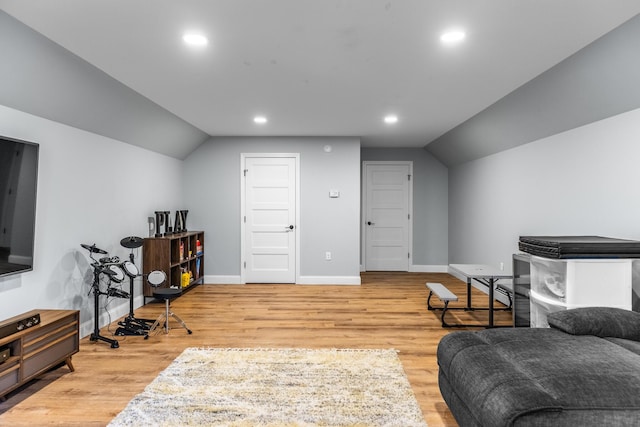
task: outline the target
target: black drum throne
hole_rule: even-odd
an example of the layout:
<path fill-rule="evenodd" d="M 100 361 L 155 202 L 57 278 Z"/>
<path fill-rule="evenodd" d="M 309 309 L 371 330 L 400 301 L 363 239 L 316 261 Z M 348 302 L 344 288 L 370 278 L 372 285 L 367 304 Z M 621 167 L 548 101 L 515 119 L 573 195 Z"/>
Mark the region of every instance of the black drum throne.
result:
<path fill-rule="evenodd" d="M 173 317 L 190 335 L 193 332 L 189 329 L 181 318 L 171 311 L 170 306 L 170 301 L 178 297 L 182 294 L 182 290 L 178 288 L 159 288 L 166 280 L 166 274 L 162 271 L 154 271 L 148 274 L 147 279 L 150 285 L 154 288 L 153 293 L 153 297 L 157 299 L 165 302 L 165 311 L 159 315 L 159 316 L 148 331 L 150 333 L 158 328 L 163 322 L 166 335 L 169 331 L 169 317 Z M 148 340 L 148 334 L 144 337 Z"/>

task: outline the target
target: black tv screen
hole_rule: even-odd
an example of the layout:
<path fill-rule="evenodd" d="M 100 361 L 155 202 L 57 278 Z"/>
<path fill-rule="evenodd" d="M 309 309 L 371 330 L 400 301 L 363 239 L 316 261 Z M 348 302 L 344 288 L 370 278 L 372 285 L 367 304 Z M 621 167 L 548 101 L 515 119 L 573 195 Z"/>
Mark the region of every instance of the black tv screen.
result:
<path fill-rule="evenodd" d="M 39 145 L 33 143 L 0 136 L 0 277 L 32 270 L 33 268 L 37 180 Z"/>

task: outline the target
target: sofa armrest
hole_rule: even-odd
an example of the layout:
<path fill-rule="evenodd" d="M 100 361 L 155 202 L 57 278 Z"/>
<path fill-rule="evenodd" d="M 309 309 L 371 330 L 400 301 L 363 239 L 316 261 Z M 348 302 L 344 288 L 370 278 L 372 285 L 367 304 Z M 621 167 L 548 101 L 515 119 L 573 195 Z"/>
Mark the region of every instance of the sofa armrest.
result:
<path fill-rule="evenodd" d="M 556 312 L 549 314 L 547 319 L 550 326 L 573 335 L 591 335 L 599 337 L 614 337 L 636 341 L 640 341 L 640 313 L 623 309 L 606 307 L 585 307 Z"/>

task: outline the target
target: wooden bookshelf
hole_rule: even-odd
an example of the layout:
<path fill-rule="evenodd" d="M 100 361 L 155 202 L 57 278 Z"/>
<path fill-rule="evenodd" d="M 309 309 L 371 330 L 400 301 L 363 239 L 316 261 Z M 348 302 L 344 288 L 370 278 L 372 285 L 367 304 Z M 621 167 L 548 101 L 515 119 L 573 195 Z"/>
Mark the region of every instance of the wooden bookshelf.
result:
<path fill-rule="evenodd" d="M 167 280 L 160 287 L 171 287 L 188 288 L 204 282 L 204 231 L 188 231 L 165 236 L 145 238 L 143 244 L 143 295 L 150 298 L 153 294 L 153 287 L 148 283 L 147 276 L 150 272 L 158 270 L 165 273 Z M 182 286 L 182 274 L 185 270 L 192 273 L 192 277 L 186 286 Z M 198 252 L 198 241 L 200 244 Z"/>

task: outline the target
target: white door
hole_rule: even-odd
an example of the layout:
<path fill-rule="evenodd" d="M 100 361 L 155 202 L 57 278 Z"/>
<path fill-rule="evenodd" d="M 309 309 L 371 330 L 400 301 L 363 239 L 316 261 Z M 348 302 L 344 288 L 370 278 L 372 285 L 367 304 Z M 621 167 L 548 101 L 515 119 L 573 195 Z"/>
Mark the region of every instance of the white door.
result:
<path fill-rule="evenodd" d="M 363 174 L 364 190 L 364 246 L 365 270 L 370 271 L 409 271 L 411 255 L 409 250 L 411 238 L 411 184 L 412 166 L 411 162 L 364 162 Z"/>
<path fill-rule="evenodd" d="M 297 157 L 250 157 L 244 155 L 243 177 L 244 181 L 243 250 L 243 275 L 244 283 L 296 283 L 296 237 L 297 233 L 296 212 Z"/>

